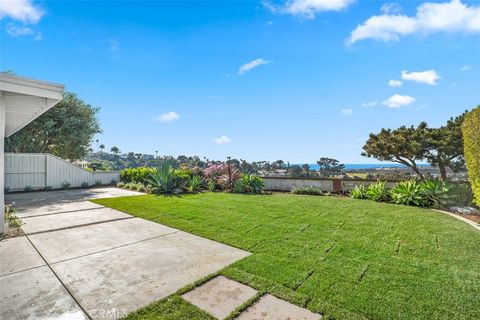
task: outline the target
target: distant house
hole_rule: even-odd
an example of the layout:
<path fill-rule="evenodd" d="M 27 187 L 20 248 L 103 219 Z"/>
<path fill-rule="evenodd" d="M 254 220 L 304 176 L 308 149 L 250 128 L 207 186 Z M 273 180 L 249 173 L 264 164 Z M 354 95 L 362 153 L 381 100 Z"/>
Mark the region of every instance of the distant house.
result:
<path fill-rule="evenodd" d="M 83 160 L 78 160 L 80 161 L 75 161 L 74 164 L 84 169 L 87 169 L 89 166 L 90 162 Z"/>

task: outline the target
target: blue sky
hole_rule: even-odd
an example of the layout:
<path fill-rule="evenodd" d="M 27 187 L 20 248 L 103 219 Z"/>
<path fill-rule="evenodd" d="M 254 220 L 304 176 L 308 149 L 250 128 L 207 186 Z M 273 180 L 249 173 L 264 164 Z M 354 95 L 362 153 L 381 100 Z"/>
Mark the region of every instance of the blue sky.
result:
<path fill-rule="evenodd" d="M 125 151 L 179 155 L 197 155 L 220 160 L 228 156 L 252 160 L 271 160 L 282 159 L 295 163 L 313 163 L 321 156 L 334 157 L 346 163 L 372 163 L 371 159 L 361 158 L 361 148 L 369 133 L 378 131 L 383 127 L 395 127 L 426 121 L 432 126 L 439 126 L 449 118 L 480 103 L 480 1 L 403 1 L 395 3 L 385 1 L 313 0 L 295 0 L 284 2 L 237 1 L 219 2 L 109 1 L 97 2 L 8 0 L 0 2 L 0 70 L 12 70 L 19 75 L 62 83 L 90 104 L 101 108 L 99 116 L 104 133 L 97 138 L 109 148 L 114 145 Z"/>

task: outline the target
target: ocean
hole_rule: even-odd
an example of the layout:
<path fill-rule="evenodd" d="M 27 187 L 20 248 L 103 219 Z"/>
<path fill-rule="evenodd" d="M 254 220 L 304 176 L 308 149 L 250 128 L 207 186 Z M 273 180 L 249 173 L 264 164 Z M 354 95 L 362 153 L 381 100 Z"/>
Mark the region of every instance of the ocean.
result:
<path fill-rule="evenodd" d="M 388 168 L 408 168 L 404 165 L 395 163 L 378 163 L 376 164 L 345 164 L 345 169 L 349 170 L 364 169 Z M 309 164 L 310 169 L 313 170 L 318 170 L 319 167 L 318 164 Z M 422 167 L 428 167 L 431 165 L 429 164 L 417 164 L 417 166 Z"/>

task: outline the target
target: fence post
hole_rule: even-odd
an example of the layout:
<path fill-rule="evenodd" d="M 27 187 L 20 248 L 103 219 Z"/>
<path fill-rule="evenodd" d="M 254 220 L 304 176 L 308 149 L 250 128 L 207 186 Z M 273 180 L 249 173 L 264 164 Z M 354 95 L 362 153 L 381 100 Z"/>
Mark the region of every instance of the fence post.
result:
<path fill-rule="evenodd" d="M 45 189 L 49 184 L 48 177 L 48 154 L 44 154 L 45 158 L 45 187 L 44 185 Z"/>

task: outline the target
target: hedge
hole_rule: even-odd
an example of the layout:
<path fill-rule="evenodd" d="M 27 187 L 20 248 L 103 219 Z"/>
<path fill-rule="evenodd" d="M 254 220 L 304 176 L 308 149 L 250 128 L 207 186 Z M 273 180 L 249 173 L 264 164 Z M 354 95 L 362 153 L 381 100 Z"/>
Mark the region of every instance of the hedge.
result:
<path fill-rule="evenodd" d="M 480 206 L 480 106 L 478 106 L 468 113 L 465 117 L 462 128 L 464 143 L 464 151 L 469 179 L 472 189 L 476 205 Z"/>
<path fill-rule="evenodd" d="M 125 183 L 136 182 L 134 183 L 140 182 L 144 182 L 146 177 L 155 170 L 154 168 L 144 167 L 140 167 L 136 168 L 131 168 L 125 169 L 120 172 L 120 181 Z"/>

